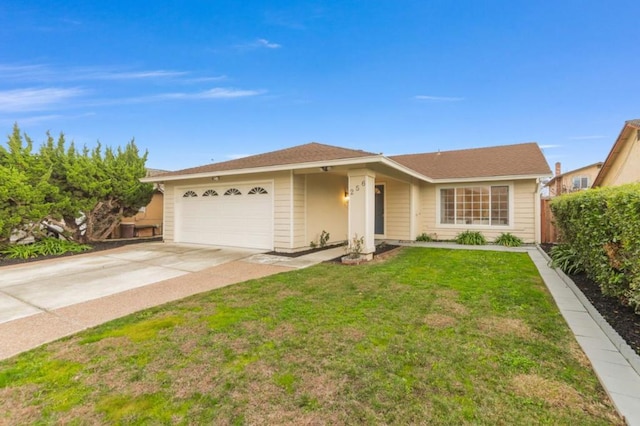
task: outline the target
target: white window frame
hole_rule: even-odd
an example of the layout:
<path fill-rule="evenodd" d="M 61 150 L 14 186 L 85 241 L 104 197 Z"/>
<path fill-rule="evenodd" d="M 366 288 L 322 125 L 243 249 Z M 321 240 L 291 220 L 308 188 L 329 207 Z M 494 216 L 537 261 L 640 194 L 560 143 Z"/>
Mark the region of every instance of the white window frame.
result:
<path fill-rule="evenodd" d="M 590 179 L 588 176 L 580 175 L 578 176 L 574 176 L 571 180 L 571 190 L 574 191 L 588 189 L 590 186 Z M 585 180 L 586 178 L 586 186 L 582 187 L 582 181 Z M 574 185 L 576 180 L 579 182 L 579 185 Z"/>
<path fill-rule="evenodd" d="M 514 216 L 515 194 L 513 182 L 473 182 L 457 184 L 443 185 L 436 185 L 436 203 L 435 208 L 436 212 L 436 221 L 435 228 L 477 229 L 511 230 L 515 228 L 514 223 L 515 214 Z M 451 224 L 445 223 L 441 223 L 441 189 L 453 189 L 477 187 L 491 187 L 493 186 L 507 186 L 509 193 L 508 205 L 509 211 L 508 219 L 509 221 L 508 225 L 477 224 L 459 224 L 455 223 Z"/>

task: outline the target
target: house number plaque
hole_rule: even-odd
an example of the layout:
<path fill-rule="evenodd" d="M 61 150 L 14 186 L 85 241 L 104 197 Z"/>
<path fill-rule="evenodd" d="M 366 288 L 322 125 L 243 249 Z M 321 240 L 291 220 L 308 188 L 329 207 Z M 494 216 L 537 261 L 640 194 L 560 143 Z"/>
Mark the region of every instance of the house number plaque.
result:
<path fill-rule="evenodd" d="M 355 194 L 355 192 L 356 192 L 360 191 L 360 187 L 363 187 L 363 189 L 366 185 L 366 181 L 364 180 L 362 180 L 361 184 L 355 186 L 355 189 L 353 188 L 350 189 L 350 194 L 351 196 Z"/>

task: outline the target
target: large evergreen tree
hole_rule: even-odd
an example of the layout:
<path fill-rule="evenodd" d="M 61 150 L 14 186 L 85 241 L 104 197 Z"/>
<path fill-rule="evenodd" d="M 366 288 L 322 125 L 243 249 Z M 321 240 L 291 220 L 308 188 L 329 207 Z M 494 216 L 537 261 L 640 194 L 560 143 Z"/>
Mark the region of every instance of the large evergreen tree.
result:
<path fill-rule="evenodd" d="M 141 183 L 139 179 L 145 176 L 146 151 L 142 156 L 133 140 L 123 148 L 105 148 L 104 153 L 100 144 L 91 150 L 86 147 L 79 151 L 72 142 L 68 146 L 62 133 L 56 141 L 50 134 L 36 155 L 33 151 L 33 144 L 25 134 L 26 144 L 22 140 L 17 124 L 8 144 L 9 150 L 0 147 L 0 181 L 5 181 L 4 175 L 8 184 L 0 183 L 0 239 L 6 239 L 17 226 L 27 226 L 34 232 L 42 221 L 61 226 L 69 237 L 78 241 L 100 240 L 108 237 L 118 225 L 122 217 L 135 214 L 139 208 L 148 204 L 153 194 L 153 185 Z M 24 165 L 16 168 L 15 163 Z M 14 200 L 7 203 L 1 200 Z"/>
<path fill-rule="evenodd" d="M 53 208 L 52 198 L 56 195 L 58 190 L 50 181 L 50 169 L 41 161 L 41 157 L 33 151 L 33 141 L 27 136 L 22 136 L 17 125 L 14 125 L 13 131 L 8 139 L 7 148 L 0 146 L 0 240 L 8 239 L 12 232 L 23 231 L 27 234 L 32 234 L 38 232 L 40 222 Z"/>

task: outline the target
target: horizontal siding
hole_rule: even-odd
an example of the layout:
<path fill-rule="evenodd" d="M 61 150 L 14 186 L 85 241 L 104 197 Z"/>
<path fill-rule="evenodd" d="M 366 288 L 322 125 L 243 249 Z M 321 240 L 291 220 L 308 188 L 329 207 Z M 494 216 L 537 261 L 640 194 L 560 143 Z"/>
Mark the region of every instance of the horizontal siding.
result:
<path fill-rule="evenodd" d="M 290 204 L 291 196 L 291 176 L 288 172 L 278 175 L 275 179 L 274 185 L 275 189 L 274 204 L 274 245 L 275 249 L 289 250 L 291 246 L 291 208 Z"/>
<path fill-rule="evenodd" d="M 175 218 L 175 196 L 174 198 L 175 191 L 173 185 L 165 185 L 164 191 L 164 195 L 163 220 L 164 220 L 163 227 L 163 240 L 167 242 L 174 242 Z"/>
<path fill-rule="evenodd" d="M 515 198 L 514 209 L 514 229 L 512 233 L 523 239 L 526 243 L 533 243 L 535 239 L 535 203 L 538 199 L 534 200 L 535 195 L 534 192 L 537 187 L 535 180 L 523 181 L 515 182 L 514 187 Z"/>
<path fill-rule="evenodd" d="M 420 219 L 421 229 L 418 230 L 418 234 L 425 233 L 436 239 L 443 239 L 437 233 L 435 228 L 436 222 L 436 194 L 434 185 L 423 184 L 420 189 Z"/>
<path fill-rule="evenodd" d="M 385 183 L 385 193 L 386 201 L 385 206 L 386 210 L 385 215 L 386 227 L 385 238 L 407 240 L 413 238 L 410 234 L 411 228 L 411 188 L 410 184 L 390 180 Z"/>
<path fill-rule="evenodd" d="M 508 232 L 522 239 L 526 243 L 535 243 L 536 212 L 535 205 L 537 198 L 534 193 L 537 187 L 535 180 L 531 179 L 526 181 L 504 182 L 497 183 L 493 182 L 483 182 L 471 184 L 468 186 L 477 185 L 513 184 L 512 190 L 513 204 L 513 222 L 510 227 L 502 228 L 473 227 L 473 225 L 454 227 L 439 226 L 436 222 L 436 211 L 437 207 L 436 186 L 429 184 L 423 184 L 420 190 L 420 203 L 421 229 L 417 233 L 426 233 L 433 238 L 441 240 L 452 240 L 461 232 L 468 229 L 480 231 L 488 241 L 492 241 L 503 232 Z"/>
<path fill-rule="evenodd" d="M 306 176 L 302 175 L 294 175 L 293 178 L 293 229 L 293 234 L 292 249 L 302 248 L 306 246 L 306 205 L 305 200 L 306 180 Z"/>

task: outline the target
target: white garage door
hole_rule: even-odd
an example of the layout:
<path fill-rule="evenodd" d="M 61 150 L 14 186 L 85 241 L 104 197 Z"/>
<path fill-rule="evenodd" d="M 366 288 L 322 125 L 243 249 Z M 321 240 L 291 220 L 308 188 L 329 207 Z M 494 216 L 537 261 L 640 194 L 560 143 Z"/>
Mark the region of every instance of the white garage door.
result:
<path fill-rule="evenodd" d="M 180 242 L 264 249 L 273 249 L 273 196 L 272 185 L 268 183 L 259 183 L 247 184 L 238 184 L 214 185 L 203 187 L 178 189 L 176 196 L 176 241 Z"/>

